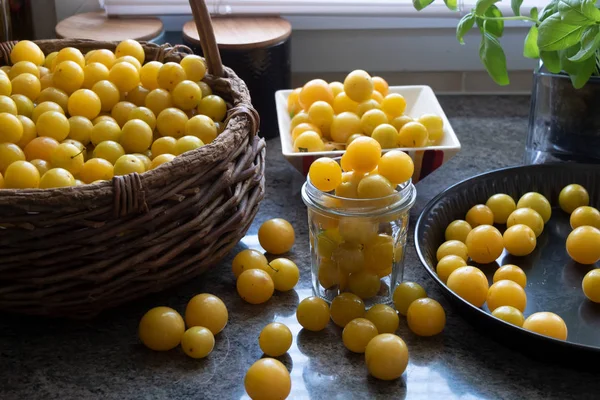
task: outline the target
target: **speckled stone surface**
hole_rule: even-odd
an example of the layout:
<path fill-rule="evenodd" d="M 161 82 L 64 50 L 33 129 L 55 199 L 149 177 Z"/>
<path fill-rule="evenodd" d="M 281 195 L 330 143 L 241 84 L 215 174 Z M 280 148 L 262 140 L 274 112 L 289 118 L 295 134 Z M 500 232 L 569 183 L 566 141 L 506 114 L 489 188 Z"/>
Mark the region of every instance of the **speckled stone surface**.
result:
<path fill-rule="evenodd" d="M 93 321 L 81 322 L 46 320 L 0 314 L 0 399 L 229 399 L 246 398 L 242 380 L 248 367 L 262 355 L 257 342 L 259 331 L 270 321 L 285 322 L 296 337 L 290 353 L 280 358 L 292 372 L 292 399 L 530 399 L 597 399 L 600 386 L 596 374 L 544 364 L 517 353 L 479 333 L 452 309 L 418 261 L 410 238 L 405 277 L 423 283 L 430 296 L 442 302 L 447 312 L 447 325 L 443 334 L 430 338 L 421 338 L 410 333 L 403 318 L 398 332 L 410 348 L 410 363 L 404 375 L 396 381 L 382 382 L 369 377 L 361 355 L 351 354 L 342 346 L 340 330 L 332 324 L 322 333 L 302 332 L 294 316 L 297 302 L 311 294 L 306 210 L 299 195 L 303 178 L 282 157 L 277 139 L 268 142 L 267 196 L 255 221 L 243 242 L 208 273 L 184 285 L 105 313 Z M 441 102 L 463 146 L 459 155 L 417 185 L 418 199 L 410 217 L 413 226 L 420 211 L 432 197 L 451 184 L 479 173 L 521 162 L 527 128 L 528 97 L 441 97 Z M 165 304 L 183 312 L 189 297 L 202 292 L 216 293 L 225 301 L 230 313 L 229 325 L 216 338 L 215 351 L 205 360 L 191 360 L 178 349 L 163 353 L 152 352 L 141 345 L 136 337 L 139 318 L 151 307 Z M 298 240 L 289 256 L 301 267 L 301 281 L 295 292 L 277 293 L 266 305 L 252 306 L 238 298 L 230 268 L 232 257 L 242 248 L 258 246 L 256 233 L 260 223 L 271 217 L 284 217 L 294 224 Z"/>

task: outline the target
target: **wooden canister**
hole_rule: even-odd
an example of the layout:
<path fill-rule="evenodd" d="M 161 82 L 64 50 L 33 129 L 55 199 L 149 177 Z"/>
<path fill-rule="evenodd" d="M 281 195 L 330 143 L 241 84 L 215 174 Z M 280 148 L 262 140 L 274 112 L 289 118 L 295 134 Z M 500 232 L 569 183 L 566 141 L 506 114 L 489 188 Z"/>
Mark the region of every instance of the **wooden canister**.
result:
<path fill-rule="evenodd" d="M 272 138 L 278 136 L 278 129 L 276 109 L 274 95 L 277 90 L 289 88 L 291 84 L 290 40 L 291 26 L 287 20 L 279 17 L 214 17 L 212 20 L 216 39 L 223 63 L 234 70 L 247 84 L 252 98 L 252 102 L 259 113 L 261 118 L 261 135 L 266 138 Z M 201 54 L 198 32 L 192 20 L 183 26 L 183 41 L 197 53 Z"/>
<path fill-rule="evenodd" d="M 159 41 L 164 32 L 162 21 L 158 18 L 109 18 L 103 11 L 77 14 L 60 21 L 56 26 L 55 30 L 57 38 L 80 39 L 87 39 L 105 41 L 119 41 L 127 39 L 134 39 L 140 41 Z"/>

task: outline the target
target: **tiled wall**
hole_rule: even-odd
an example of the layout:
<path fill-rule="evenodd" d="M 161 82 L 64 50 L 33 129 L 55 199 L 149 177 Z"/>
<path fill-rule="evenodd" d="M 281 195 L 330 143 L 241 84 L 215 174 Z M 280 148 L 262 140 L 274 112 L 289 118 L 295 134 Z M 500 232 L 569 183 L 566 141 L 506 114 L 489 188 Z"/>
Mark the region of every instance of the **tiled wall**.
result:
<path fill-rule="evenodd" d="M 387 80 L 390 85 L 429 85 L 437 93 L 493 94 L 497 93 L 508 94 L 531 94 L 533 71 L 510 71 L 509 75 L 511 82 L 509 86 L 497 86 L 485 71 L 474 71 L 460 72 L 456 71 L 440 72 L 378 72 L 368 71 L 373 75 L 378 75 Z M 292 72 L 292 87 L 302 86 L 307 81 L 316 78 L 320 78 L 329 81 L 343 81 L 345 74 L 336 72 L 316 73 L 306 73 Z"/>

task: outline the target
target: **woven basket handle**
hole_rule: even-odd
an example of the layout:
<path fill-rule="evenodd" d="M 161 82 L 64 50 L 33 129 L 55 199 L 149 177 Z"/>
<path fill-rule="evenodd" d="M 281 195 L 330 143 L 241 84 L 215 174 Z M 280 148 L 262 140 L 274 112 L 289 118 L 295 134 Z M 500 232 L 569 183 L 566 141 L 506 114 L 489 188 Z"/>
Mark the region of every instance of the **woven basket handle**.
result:
<path fill-rule="evenodd" d="M 208 69 L 211 74 L 216 76 L 223 77 L 224 73 L 223 67 L 212 25 L 210 14 L 204 0 L 189 0 L 195 24 L 197 28 L 202 50 L 208 65 Z"/>

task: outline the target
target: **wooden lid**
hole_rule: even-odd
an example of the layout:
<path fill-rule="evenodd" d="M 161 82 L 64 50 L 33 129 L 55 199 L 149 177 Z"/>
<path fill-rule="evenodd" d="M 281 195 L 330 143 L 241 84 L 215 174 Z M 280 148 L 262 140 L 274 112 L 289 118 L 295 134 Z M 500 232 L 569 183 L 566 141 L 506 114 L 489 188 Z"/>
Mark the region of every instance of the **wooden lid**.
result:
<path fill-rule="evenodd" d="M 268 47 L 284 40 L 290 36 L 291 32 L 291 24 L 286 20 L 279 17 L 213 17 L 212 23 L 217 43 L 220 49 L 235 49 L 239 50 Z M 186 40 L 195 44 L 199 44 L 199 36 L 194 21 L 188 21 L 183 28 L 183 36 Z"/>
<path fill-rule="evenodd" d="M 118 41 L 127 39 L 144 40 L 148 40 L 153 39 L 160 35 L 163 30 L 163 25 L 161 20 L 157 18 L 108 18 L 104 12 L 90 12 L 75 15 L 67 18 L 57 24 L 55 30 L 58 38 L 87 39 L 106 41 Z"/>

